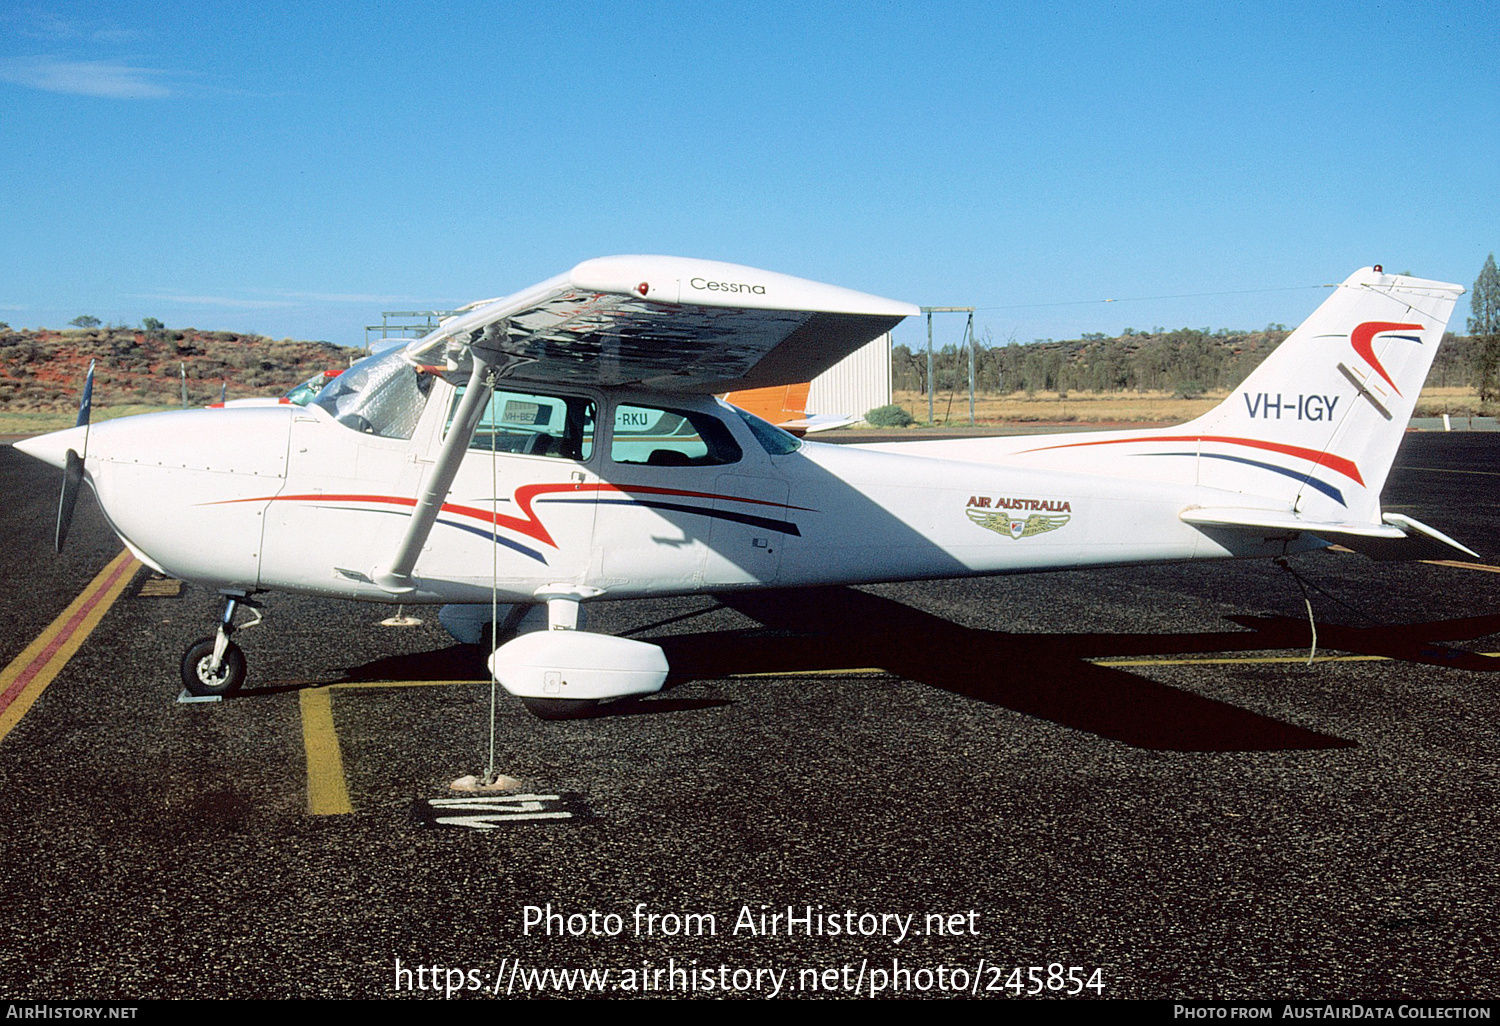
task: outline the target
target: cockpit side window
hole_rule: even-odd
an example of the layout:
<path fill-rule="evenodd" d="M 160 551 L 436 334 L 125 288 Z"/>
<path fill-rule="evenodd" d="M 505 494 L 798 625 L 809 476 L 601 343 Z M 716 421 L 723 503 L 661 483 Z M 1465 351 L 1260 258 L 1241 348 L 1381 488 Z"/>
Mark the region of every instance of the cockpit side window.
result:
<path fill-rule="evenodd" d="M 398 350 L 361 359 L 326 385 L 309 405 L 321 406 L 339 423 L 356 431 L 390 438 L 410 439 L 424 408 L 431 389 L 432 376 L 417 371 Z"/>
<path fill-rule="evenodd" d="M 616 407 L 611 444 L 611 459 L 617 463 L 659 466 L 703 466 L 736 463 L 742 458 L 742 451 L 725 425 L 713 416 L 703 413 L 622 404 Z"/>
<path fill-rule="evenodd" d="M 595 435 L 596 407 L 592 400 L 574 396 L 557 396 L 497 389 L 493 393 L 469 444 L 471 450 L 541 456 L 586 462 L 592 455 Z M 467 386 L 457 387 L 448 415 L 449 426 Z"/>

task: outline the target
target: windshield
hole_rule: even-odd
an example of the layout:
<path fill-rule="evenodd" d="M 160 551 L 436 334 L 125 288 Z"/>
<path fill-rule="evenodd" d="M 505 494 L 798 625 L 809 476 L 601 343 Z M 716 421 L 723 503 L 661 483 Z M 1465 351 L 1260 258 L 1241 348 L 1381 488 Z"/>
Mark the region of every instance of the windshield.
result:
<path fill-rule="evenodd" d="M 361 359 L 325 386 L 311 403 L 324 409 L 338 422 L 357 431 L 391 438 L 410 439 L 431 390 L 432 376 L 418 373 L 399 350 Z"/>
<path fill-rule="evenodd" d="M 307 406 L 329 382 L 332 376 L 336 376 L 339 372 L 334 371 L 320 372 L 288 391 L 282 398 L 291 405 Z"/>

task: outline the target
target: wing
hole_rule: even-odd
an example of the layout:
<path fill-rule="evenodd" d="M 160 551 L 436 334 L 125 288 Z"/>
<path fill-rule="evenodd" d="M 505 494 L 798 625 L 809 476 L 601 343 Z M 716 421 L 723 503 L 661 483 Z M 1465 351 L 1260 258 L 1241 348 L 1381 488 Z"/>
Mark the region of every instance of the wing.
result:
<path fill-rule="evenodd" d="M 733 264 L 664 256 L 619 256 L 589 260 L 560 276 L 509 297 L 482 302 L 444 322 L 437 331 L 407 347 L 412 362 L 432 362 L 440 352 L 458 367 L 466 349 L 477 346 L 490 351 L 488 362 L 504 366 L 509 379 L 596 385 L 637 385 L 643 388 L 706 394 L 807 381 L 918 310 L 915 306 L 811 281 Z"/>
<path fill-rule="evenodd" d="M 492 390 L 500 379 L 607 386 L 632 384 L 656 390 L 714 394 L 730 390 L 806 381 L 919 309 L 913 306 L 832 286 L 732 264 L 660 256 L 623 256 L 586 261 L 567 273 L 509 297 L 478 303 L 443 322 L 438 330 L 406 347 L 405 357 L 414 364 L 431 364 L 440 354 L 450 371 L 467 373 L 470 379 L 439 452 L 424 478 L 409 522 L 391 562 L 373 575 L 378 584 L 393 595 L 413 591 L 412 571 L 454 479 Z"/>

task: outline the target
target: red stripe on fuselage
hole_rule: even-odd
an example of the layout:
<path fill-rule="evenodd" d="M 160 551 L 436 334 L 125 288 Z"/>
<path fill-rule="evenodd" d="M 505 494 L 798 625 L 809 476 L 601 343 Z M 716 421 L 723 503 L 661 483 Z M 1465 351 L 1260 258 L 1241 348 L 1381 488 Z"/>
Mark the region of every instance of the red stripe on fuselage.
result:
<path fill-rule="evenodd" d="M 555 548 L 559 547 L 532 509 L 532 499 L 545 494 L 576 492 L 616 492 L 630 494 L 649 494 L 731 501 L 758 505 L 797 509 L 806 509 L 772 501 L 709 493 L 645 486 L 620 486 L 605 482 L 591 484 L 567 483 L 525 485 L 514 492 L 514 503 L 525 513 L 524 517 L 511 516 L 471 506 L 443 503 L 441 511 L 469 517 L 509 529 Z M 410 497 L 353 494 L 315 493 L 238 499 L 206 504 L 212 505 L 248 502 L 295 501 L 337 502 L 360 502 L 415 507 L 417 499 Z"/>
<path fill-rule="evenodd" d="M 1020 451 L 1024 453 L 1044 451 L 1065 448 L 1143 442 L 1187 442 L 1196 443 L 1207 442 L 1245 446 L 1289 455 L 1328 467 L 1363 485 L 1363 480 L 1355 463 L 1345 458 L 1307 448 L 1260 440 L 1219 436 L 1186 435 L 1182 436 L 1150 436 L 1093 441 L 1043 447 Z"/>

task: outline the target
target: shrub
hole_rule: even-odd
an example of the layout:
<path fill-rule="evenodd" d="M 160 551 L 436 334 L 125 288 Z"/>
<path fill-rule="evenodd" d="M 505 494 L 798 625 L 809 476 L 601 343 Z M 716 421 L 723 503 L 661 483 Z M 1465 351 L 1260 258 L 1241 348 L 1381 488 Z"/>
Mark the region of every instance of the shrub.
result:
<path fill-rule="evenodd" d="M 898 404 L 891 404 L 868 411 L 865 415 L 864 420 L 873 427 L 906 427 L 914 423 L 914 417 Z"/>

